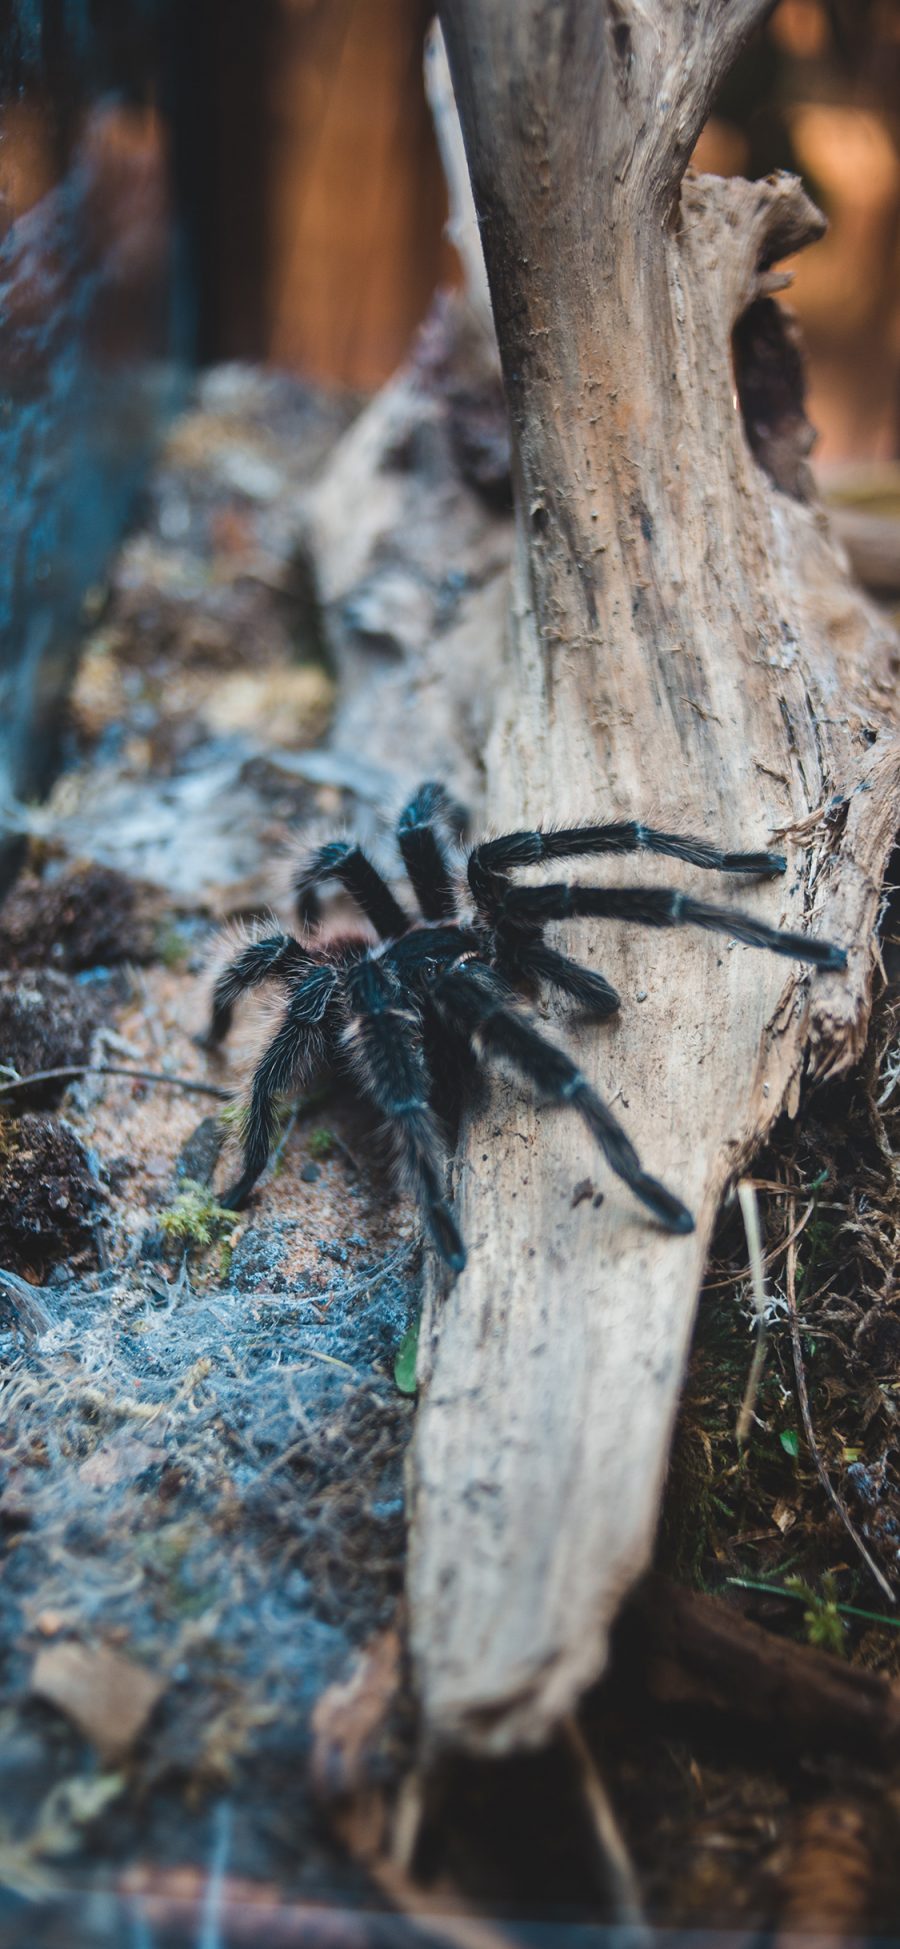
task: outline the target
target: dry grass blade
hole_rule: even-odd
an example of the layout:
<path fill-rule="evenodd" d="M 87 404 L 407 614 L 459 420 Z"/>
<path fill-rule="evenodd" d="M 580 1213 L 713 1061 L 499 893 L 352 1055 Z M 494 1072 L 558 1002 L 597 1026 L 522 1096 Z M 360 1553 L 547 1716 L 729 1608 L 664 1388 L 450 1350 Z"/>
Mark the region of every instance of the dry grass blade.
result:
<path fill-rule="evenodd" d="M 737 1193 L 744 1222 L 748 1248 L 753 1298 L 756 1315 L 756 1339 L 752 1362 L 735 1430 L 737 1444 L 742 1448 L 749 1437 L 754 1417 L 755 1405 L 765 1360 L 767 1339 L 764 1264 L 760 1231 L 758 1203 L 754 1186 L 745 1180 L 738 1184 Z"/>
<path fill-rule="evenodd" d="M 789 1198 L 788 1208 L 791 1236 L 786 1259 L 786 1291 L 789 1314 L 797 1394 L 807 1443 L 822 1485 L 854 1546 L 890 1603 L 896 1603 L 896 1595 L 892 1586 L 874 1559 L 856 1528 L 843 1501 L 837 1491 L 824 1464 L 813 1427 L 802 1352 L 796 1293 L 796 1236 L 794 1232 L 795 1208 L 793 1198 Z"/>
<path fill-rule="evenodd" d="M 608 1793 L 583 1734 L 574 1717 L 569 1716 L 563 1723 L 562 1729 L 576 1768 L 582 1795 L 596 1847 L 601 1871 L 611 1902 L 611 1920 L 616 1929 L 623 1931 L 623 1948 L 634 1949 L 649 1942 L 649 1933 L 644 1917 L 637 1876 L 616 1818 Z"/>

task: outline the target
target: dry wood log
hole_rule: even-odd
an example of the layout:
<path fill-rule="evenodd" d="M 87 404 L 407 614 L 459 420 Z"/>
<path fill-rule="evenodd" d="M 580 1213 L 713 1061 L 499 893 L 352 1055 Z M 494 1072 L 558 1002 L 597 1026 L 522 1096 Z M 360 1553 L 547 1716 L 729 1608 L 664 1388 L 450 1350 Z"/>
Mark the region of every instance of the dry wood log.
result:
<path fill-rule="evenodd" d="M 568 946 L 600 964 L 625 997 L 621 1019 L 598 1033 L 561 1018 L 554 1028 L 619 1110 L 651 1169 L 694 1205 L 698 1232 L 682 1242 L 661 1236 L 604 1170 L 576 1121 L 533 1111 L 522 1088 L 499 1084 L 466 1131 L 457 1180 L 470 1266 L 449 1295 L 434 1287 L 421 1339 L 423 1393 L 412 1465 L 411 1601 L 413 1642 L 428 1734 L 492 1752 L 542 1740 L 603 1668 L 609 1621 L 648 1558 L 706 1245 L 719 1198 L 785 1104 L 796 1110 L 803 1070 L 824 1074 L 852 1063 L 864 1041 L 881 873 L 899 817 L 900 767 L 893 702 L 897 639 L 851 583 L 807 476 L 801 365 L 772 264 L 820 234 L 822 220 L 791 177 L 750 184 L 681 174 L 712 92 L 763 6 L 597 0 L 550 8 L 536 0 L 457 0 L 446 15 L 511 407 L 518 527 L 511 616 L 503 627 L 510 531 L 453 465 L 453 401 L 489 387 L 493 365 L 474 304 L 456 298 L 410 367 L 379 396 L 341 444 L 309 507 L 312 558 L 345 685 L 335 742 L 407 782 L 442 773 L 498 826 L 557 818 L 632 816 L 754 847 L 785 827 L 789 875 L 739 898 L 769 919 L 830 934 L 852 947 L 850 974 L 809 981 L 799 968 L 706 937 L 569 930 Z M 603 879 L 668 881 L 665 862 L 605 863 Z M 572 1194 L 587 1178 L 606 1195 L 601 1208 Z M 728 899 L 729 886 L 693 875 L 706 896 Z M 445 605 L 451 571 L 459 601 Z"/>
<path fill-rule="evenodd" d="M 542 1740 L 604 1666 L 608 1624 L 649 1553 L 704 1256 L 719 1198 L 785 1103 L 796 1109 L 802 1071 L 833 1072 L 853 1061 L 864 1039 L 881 871 L 897 825 L 900 772 L 892 694 L 897 641 L 852 585 L 809 486 L 801 366 L 792 331 L 774 300 L 773 265 L 821 234 L 822 220 L 793 178 L 730 182 L 683 173 L 713 94 L 765 0 L 446 0 L 442 15 L 481 227 L 511 417 L 517 526 L 512 609 L 486 761 L 487 812 L 499 828 L 543 820 L 633 816 L 743 847 L 785 830 L 790 869 L 783 882 L 741 892 L 741 903 L 780 925 L 809 927 L 849 945 L 849 973 L 815 979 L 775 958 L 699 936 L 561 928 L 561 944 L 599 964 L 625 998 L 620 1020 L 600 1033 L 560 1020 L 556 1029 L 609 1100 L 622 1091 L 622 1115 L 648 1166 L 693 1206 L 698 1229 L 685 1240 L 662 1236 L 604 1170 L 577 1120 L 534 1110 L 520 1087 L 499 1086 L 467 1128 L 455 1184 L 470 1266 L 448 1294 L 434 1288 L 420 1346 L 423 1392 L 413 1453 L 410 1588 L 413 1646 L 428 1734 L 488 1753 Z M 643 861 L 603 878 L 669 882 L 671 867 Z M 571 1194 L 588 1175 L 605 1194 L 601 1210 Z"/>
<path fill-rule="evenodd" d="M 662 1705 L 688 1707 L 760 1730 L 776 1749 L 849 1753 L 871 1766 L 895 1764 L 900 1747 L 900 1691 L 884 1674 L 854 1667 L 822 1651 L 781 1638 L 744 1617 L 735 1607 L 708 1595 L 685 1590 L 656 1573 L 645 1580 L 623 1617 L 612 1678 Z"/>

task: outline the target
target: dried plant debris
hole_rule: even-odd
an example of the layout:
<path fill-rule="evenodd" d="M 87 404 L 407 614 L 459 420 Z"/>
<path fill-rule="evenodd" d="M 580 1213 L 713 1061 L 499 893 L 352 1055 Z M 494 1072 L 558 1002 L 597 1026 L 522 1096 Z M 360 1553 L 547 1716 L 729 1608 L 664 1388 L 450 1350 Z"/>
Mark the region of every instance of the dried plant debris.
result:
<path fill-rule="evenodd" d="M 86 1646 L 63 1640 L 38 1652 L 31 1674 L 31 1692 L 59 1709 L 94 1745 L 103 1761 L 111 1766 L 124 1759 L 132 1749 L 165 1690 L 165 1682 L 139 1664 L 104 1645 Z"/>
<path fill-rule="evenodd" d="M 326 1686 L 346 1673 L 353 1648 L 391 1622 L 403 1577 L 403 1456 L 412 1410 L 393 1385 L 393 1359 L 416 1305 L 416 1262 L 408 1249 L 372 1260 L 361 1250 L 326 1260 L 328 1276 L 282 1294 L 254 1286 L 194 1289 L 185 1270 L 169 1279 L 145 1267 L 44 1287 L 37 1296 L 50 1324 L 26 1343 L 11 1329 L 0 1332 L 0 1528 L 7 1544 L 0 1613 L 5 1659 L 0 1706 L 16 1725 L 37 1727 L 72 1777 L 88 1777 L 85 1738 L 107 1766 L 128 1764 L 127 1782 L 103 1841 L 106 1876 L 113 1860 L 204 1860 L 210 1795 L 235 1793 L 232 1871 L 302 1886 L 338 1870 L 326 1842 L 312 1839 L 307 1763 L 310 1710 Z M 48 1780 L 40 1767 L 29 1817 L 37 1824 Z"/>
<path fill-rule="evenodd" d="M 769 1865 L 777 1922 L 777 1941 L 789 1941 L 814 1929 L 825 1932 L 832 1943 L 862 1939 L 873 1920 L 873 1897 L 878 1879 L 877 1856 L 884 1851 L 885 1839 L 896 1844 L 897 1832 L 885 1834 L 884 1812 L 877 1802 L 856 1801 L 831 1795 L 805 1808 L 788 1824 L 788 1832 Z"/>
<path fill-rule="evenodd" d="M 744 1226 L 735 1205 L 723 1214 L 703 1296 L 671 1465 L 658 1558 L 681 1583 L 714 1593 L 765 1630 L 753 1637 L 762 1663 L 748 1714 L 747 1680 L 698 1669 L 693 1691 L 677 1670 L 676 1604 L 658 1604 L 659 1671 L 670 1676 L 651 1716 L 646 1711 L 646 1674 L 630 1708 L 621 1691 L 598 1708 L 609 1776 L 654 1918 L 686 1925 L 764 1926 L 787 1933 L 814 1922 L 838 1937 L 895 1928 L 900 1892 L 897 1812 L 885 1790 L 896 1768 L 875 1738 L 832 1762 L 827 1746 L 843 1746 L 837 1724 L 826 1721 L 811 1735 L 784 1740 L 778 1675 L 781 1640 L 795 1657 L 837 1659 L 835 1697 L 842 1670 L 896 1685 L 900 1674 L 900 1460 L 896 1438 L 900 1299 L 897 1275 L 900 1204 L 900 1008 L 891 910 L 883 933 L 888 982 L 874 1010 L 867 1060 L 854 1076 L 811 1093 L 796 1124 L 783 1119 L 753 1173 L 761 1219 L 768 1299 L 766 1356 L 747 1442 L 739 1447 L 734 1430 L 753 1355 L 756 1324 Z M 899 1601 L 894 1604 L 875 1581 L 852 1530 Z M 816 1453 L 813 1458 L 800 1403 L 805 1390 Z M 851 1524 L 849 1532 L 824 1484 L 823 1474 Z M 792 1291 L 798 1326 L 795 1346 L 789 1309 Z M 820 1907 L 809 1907 L 813 1881 Z"/>
<path fill-rule="evenodd" d="M 894 1352 L 900 1341 L 900 1290 L 896 1278 L 900 1235 L 900 1092 L 895 1085 L 900 1002 L 889 988 L 874 1014 L 867 1065 L 850 1080 L 819 1089 L 796 1126 L 783 1119 L 774 1142 L 755 1166 L 770 1298 L 767 1358 L 746 1453 L 738 1455 L 733 1421 L 751 1359 L 751 1307 L 742 1226 L 726 1211 L 703 1299 L 664 1513 L 663 1559 L 677 1574 L 714 1589 L 739 1579 L 745 1605 L 760 1616 L 820 1643 L 833 1614 L 829 1646 L 900 1674 L 900 1634 L 890 1592 L 900 1601 L 900 1473 L 896 1451 L 897 1376 Z M 866 1550 L 856 1549 L 823 1485 L 824 1476 Z M 805 1391 L 816 1453 L 812 1456 L 802 1411 Z M 791 1301 L 797 1309 L 796 1347 L 792 1344 Z M 865 1555 L 880 1573 L 876 1583 Z"/>

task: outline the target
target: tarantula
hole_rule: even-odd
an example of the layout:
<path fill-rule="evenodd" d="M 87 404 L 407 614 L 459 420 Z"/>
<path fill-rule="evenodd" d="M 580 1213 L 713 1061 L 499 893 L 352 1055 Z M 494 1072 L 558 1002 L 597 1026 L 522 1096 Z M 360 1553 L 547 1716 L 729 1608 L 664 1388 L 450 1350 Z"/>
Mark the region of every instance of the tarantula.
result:
<path fill-rule="evenodd" d="M 411 917 L 357 844 L 337 840 L 319 848 L 295 875 L 294 890 L 306 940 L 278 932 L 243 947 L 216 980 L 208 1044 L 218 1046 L 229 1030 L 237 997 L 271 978 L 280 983 L 287 1000 L 282 1020 L 256 1068 L 243 1129 L 243 1173 L 223 1196 L 228 1208 L 241 1208 L 267 1162 L 276 1127 L 278 1095 L 304 1083 L 326 1063 L 349 1070 L 361 1092 L 385 1117 L 405 1179 L 417 1197 L 437 1251 L 455 1274 L 465 1266 L 465 1248 L 444 1195 L 444 1119 L 441 1115 L 472 1058 L 505 1060 L 552 1102 L 570 1105 L 582 1116 L 610 1166 L 667 1229 L 681 1234 L 694 1228 L 691 1213 L 669 1190 L 645 1171 L 625 1131 L 570 1057 L 542 1034 L 520 1005 L 520 995 L 547 983 L 599 1018 L 616 1012 L 621 998 L 602 975 L 566 957 L 543 939 L 547 923 L 572 918 L 616 919 L 656 927 L 691 924 L 828 969 L 844 968 L 847 955 L 835 944 L 778 930 L 741 911 L 707 904 L 671 888 L 516 884 L 515 868 L 585 854 L 651 852 L 741 876 L 768 876 L 785 872 L 786 860 L 773 852 L 725 852 L 703 841 L 650 829 L 635 822 L 516 832 L 477 843 L 466 856 L 467 894 L 451 861 L 461 817 L 442 784 L 424 783 L 400 815 L 396 836 L 420 913 Z M 377 936 L 348 931 L 317 939 L 320 886 L 336 880 L 347 890 Z"/>

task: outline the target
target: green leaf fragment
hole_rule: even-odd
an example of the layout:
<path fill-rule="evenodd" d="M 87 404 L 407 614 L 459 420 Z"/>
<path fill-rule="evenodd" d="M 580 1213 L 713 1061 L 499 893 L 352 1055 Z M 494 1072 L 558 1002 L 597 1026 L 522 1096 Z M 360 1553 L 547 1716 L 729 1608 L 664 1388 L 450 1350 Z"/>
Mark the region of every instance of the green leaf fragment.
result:
<path fill-rule="evenodd" d="M 395 1358 L 394 1375 L 396 1385 L 401 1394 L 412 1395 L 416 1392 L 416 1374 L 419 1328 L 420 1322 L 418 1317 L 408 1329 L 401 1342 Z"/>

